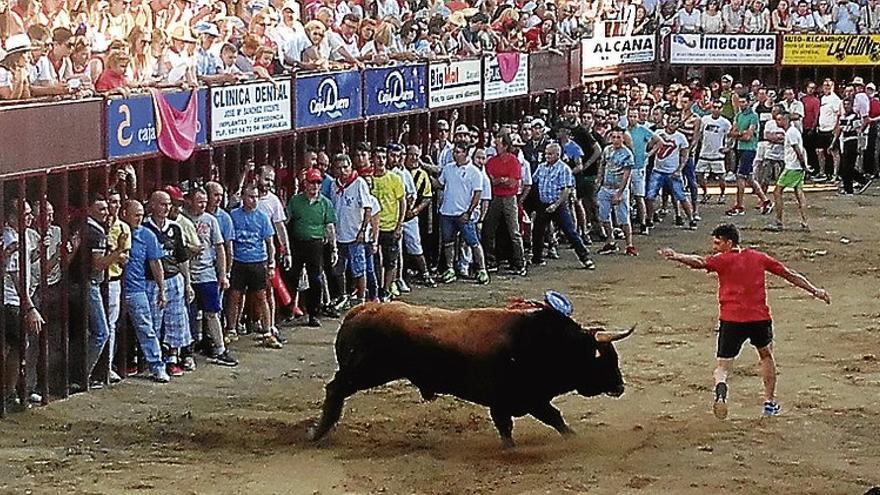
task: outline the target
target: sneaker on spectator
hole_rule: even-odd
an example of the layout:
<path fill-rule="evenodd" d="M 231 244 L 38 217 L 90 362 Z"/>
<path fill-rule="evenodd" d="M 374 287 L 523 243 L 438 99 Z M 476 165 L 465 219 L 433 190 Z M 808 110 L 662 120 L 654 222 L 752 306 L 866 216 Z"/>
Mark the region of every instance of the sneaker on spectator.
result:
<path fill-rule="evenodd" d="M 584 269 L 591 270 L 595 270 L 595 265 L 594 261 L 587 256 L 587 257 L 580 258 L 579 261 Z"/>
<path fill-rule="evenodd" d="M 488 284 L 490 280 L 488 272 L 485 270 L 481 270 L 477 272 L 476 280 L 479 285 L 484 285 Z"/>
<path fill-rule="evenodd" d="M 411 292 L 411 288 L 402 277 L 401 279 L 400 279 L 396 282 L 397 290 L 401 293 L 409 293 Z"/>
<path fill-rule="evenodd" d="M 156 382 L 161 383 L 166 383 L 170 382 L 170 378 L 168 373 L 163 369 L 159 369 L 151 374 L 151 379 Z"/>
<path fill-rule="evenodd" d="M 28 402 L 31 404 L 38 404 L 42 403 L 43 398 L 42 397 L 39 393 L 33 392 L 29 394 L 28 398 Z"/>
<path fill-rule="evenodd" d="M 701 216 L 697 213 L 695 211 L 692 217 L 693 220 L 698 222 L 702 220 Z"/>
<path fill-rule="evenodd" d="M 679 216 L 676 216 L 674 222 L 676 226 L 684 226 L 684 221 L 683 217 Z"/>
<path fill-rule="evenodd" d="M 745 215 L 745 209 L 741 206 L 736 206 L 736 205 L 725 211 L 725 215 L 730 216 L 740 216 Z"/>
<path fill-rule="evenodd" d="M 548 250 L 548 258 L 556 260 L 559 259 L 558 249 L 554 246 L 551 246 Z"/>
<path fill-rule="evenodd" d="M 393 282 L 392 282 L 389 287 L 387 296 L 388 295 L 390 295 L 392 299 L 393 298 L 398 298 L 401 294 L 401 292 L 397 283 Z"/>
<path fill-rule="evenodd" d="M 638 249 L 634 246 L 627 246 L 625 252 L 626 256 L 634 256 L 632 257 L 638 256 Z"/>
<path fill-rule="evenodd" d="M 223 353 L 210 357 L 207 360 L 208 363 L 222 366 L 233 367 L 237 366 L 239 363 L 237 359 L 226 349 Z"/>
<path fill-rule="evenodd" d="M 184 375 L 184 370 L 176 363 L 167 363 L 166 368 L 167 374 L 173 377 L 180 377 Z"/>
<path fill-rule="evenodd" d="M 828 176 L 823 173 L 822 173 L 815 175 L 813 178 L 814 182 L 825 182 L 828 180 Z"/>
<path fill-rule="evenodd" d="M 263 346 L 273 349 L 282 349 L 283 345 L 275 335 L 270 335 L 263 340 Z"/>
<path fill-rule="evenodd" d="M 603 255 L 608 255 L 613 254 L 618 252 L 619 250 L 618 246 L 613 242 L 608 242 L 601 248 L 597 252 L 598 254 Z"/>
<path fill-rule="evenodd" d="M 612 232 L 612 236 L 614 239 L 621 240 L 625 238 L 625 235 L 622 229 L 618 228 L 614 228 Z"/>
<path fill-rule="evenodd" d="M 774 207 L 774 206 L 773 202 L 768 199 L 764 201 L 761 205 L 761 213 L 762 215 L 766 215 L 772 212 Z"/>
<path fill-rule="evenodd" d="M 104 382 L 97 380 L 91 380 L 89 384 L 89 388 L 95 390 L 103 389 L 104 386 Z"/>
<path fill-rule="evenodd" d="M 192 356 L 187 356 L 183 358 L 182 366 L 183 370 L 188 372 L 192 372 L 196 370 L 196 362 Z"/>
<path fill-rule="evenodd" d="M 691 230 L 697 230 L 698 226 L 698 224 L 696 220 L 691 220 L 688 225 L 688 229 Z"/>
<path fill-rule="evenodd" d="M 121 382 L 122 380 L 121 376 L 116 373 L 115 371 L 111 370 L 109 372 L 109 380 L 111 384 L 113 384 Z"/>
<path fill-rule="evenodd" d="M 457 279 L 454 269 L 450 268 L 444 272 L 440 277 L 440 281 L 445 284 L 453 283 Z"/>

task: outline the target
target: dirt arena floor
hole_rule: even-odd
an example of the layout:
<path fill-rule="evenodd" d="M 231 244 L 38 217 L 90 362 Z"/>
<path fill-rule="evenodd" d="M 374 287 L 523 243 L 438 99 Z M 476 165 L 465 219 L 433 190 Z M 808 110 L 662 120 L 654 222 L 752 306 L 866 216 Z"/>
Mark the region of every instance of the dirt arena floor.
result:
<path fill-rule="evenodd" d="M 9 416 L 0 423 L 0 493 L 177 494 L 332 494 L 341 493 L 444 494 L 502 493 L 507 494 L 711 494 L 715 493 L 860 494 L 880 482 L 880 264 L 879 189 L 853 199 L 837 198 L 832 191 L 809 194 L 813 232 L 771 234 L 759 230 L 769 220 L 752 211 L 734 221 L 742 227 L 746 244 L 767 250 L 830 291 L 834 301 L 830 308 L 778 279 L 770 281 L 769 298 L 775 316 L 782 416 L 763 420 L 755 351 L 746 348 L 731 379 L 731 415 L 722 423 L 711 414 L 711 377 L 717 312 L 714 277 L 659 260 L 654 251 L 666 245 L 688 252 L 706 252 L 710 247 L 709 228 L 721 219 L 722 206 L 708 206 L 699 232 L 674 229 L 669 219 L 650 237 L 636 237 L 642 257 L 598 257 L 596 272 L 578 271 L 572 251 L 523 280 L 497 276 L 487 288 L 461 282 L 432 291 L 419 290 L 405 300 L 453 308 L 498 305 L 515 296 L 537 298 L 549 287 L 571 295 L 578 320 L 622 327 L 638 322 L 638 333 L 617 345 L 628 389 L 622 398 L 563 396 L 555 402 L 578 435 L 569 441 L 529 417 L 515 422 L 516 449 L 504 451 L 485 409 L 447 397 L 426 404 L 411 385 L 400 382 L 353 397 L 329 441 L 315 448 L 305 440 L 306 429 L 316 418 L 325 385 L 335 368 L 332 346 L 338 322 L 326 319 L 323 329 L 295 329 L 283 351 L 260 350 L 244 337 L 235 349 L 243 365 L 234 369 L 202 365 L 197 372 L 164 386 L 138 379 Z"/>

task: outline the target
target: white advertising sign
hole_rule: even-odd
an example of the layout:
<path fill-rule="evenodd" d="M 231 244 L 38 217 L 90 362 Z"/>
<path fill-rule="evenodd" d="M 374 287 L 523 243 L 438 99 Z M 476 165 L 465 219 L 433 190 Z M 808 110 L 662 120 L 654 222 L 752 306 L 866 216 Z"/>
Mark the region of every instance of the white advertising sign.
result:
<path fill-rule="evenodd" d="M 211 141 L 218 141 L 244 138 L 268 134 L 292 129 L 291 107 L 292 99 L 291 80 L 278 81 L 217 87 L 211 87 L 210 98 Z"/>
<path fill-rule="evenodd" d="M 777 40 L 776 35 L 748 34 L 729 35 L 725 34 L 672 34 L 670 38 L 670 63 L 680 65 L 774 65 L 776 57 Z"/>
<path fill-rule="evenodd" d="M 502 53 L 497 56 L 489 55 L 484 58 L 484 100 L 493 100 L 524 95 L 528 94 L 529 84 L 528 55 L 516 53 Z M 499 60 L 498 56 L 507 57 L 503 60 Z"/>
<path fill-rule="evenodd" d="M 429 64 L 429 108 L 438 108 L 480 101 L 482 97 L 482 73 L 480 60 L 461 60 L 463 61 L 433 63 Z"/>
<path fill-rule="evenodd" d="M 603 68 L 613 67 L 619 65 L 652 62 L 655 60 L 656 42 L 654 35 L 637 35 L 635 36 L 627 36 L 600 38 L 584 39 L 582 48 L 583 66 L 583 72 L 588 73 Z"/>

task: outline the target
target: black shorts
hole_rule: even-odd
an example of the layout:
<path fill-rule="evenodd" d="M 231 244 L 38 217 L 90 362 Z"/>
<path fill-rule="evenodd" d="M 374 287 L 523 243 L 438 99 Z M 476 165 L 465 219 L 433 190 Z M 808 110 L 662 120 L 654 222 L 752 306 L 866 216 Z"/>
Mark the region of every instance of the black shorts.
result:
<path fill-rule="evenodd" d="M 758 349 L 768 346 L 773 340 L 772 321 L 768 320 L 767 321 L 749 322 L 732 322 L 720 321 L 718 333 L 717 352 L 717 357 L 722 358 L 731 359 L 737 357 L 745 341 L 749 340 L 754 347 Z"/>
<path fill-rule="evenodd" d="M 245 263 L 237 261 L 233 261 L 231 272 L 230 289 L 241 292 L 249 291 L 254 292 L 265 290 L 267 286 L 268 271 L 266 262 Z"/>
<path fill-rule="evenodd" d="M 815 149 L 830 149 L 834 140 L 834 135 L 833 131 L 817 131 L 814 143 Z"/>
<path fill-rule="evenodd" d="M 390 270 L 396 268 L 400 252 L 400 239 L 396 238 L 393 231 L 380 231 L 378 240 L 381 253 L 382 265 L 386 270 Z"/>
<path fill-rule="evenodd" d="M 578 199 L 587 199 L 594 202 L 596 201 L 596 175 L 587 176 L 582 173 L 575 176 L 576 194 Z"/>

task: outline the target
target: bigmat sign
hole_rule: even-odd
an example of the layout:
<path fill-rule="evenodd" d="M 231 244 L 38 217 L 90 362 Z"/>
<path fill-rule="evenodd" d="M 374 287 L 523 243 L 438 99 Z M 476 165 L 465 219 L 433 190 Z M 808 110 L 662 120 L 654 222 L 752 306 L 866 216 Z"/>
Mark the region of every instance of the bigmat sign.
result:
<path fill-rule="evenodd" d="M 827 66 L 838 65 L 875 65 L 880 64 L 880 35 L 834 35 L 801 34 L 797 35 L 784 35 L 782 65 L 812 66 L 819 65 Z"/>
<path fill-rule="evenodd" d="M 431 63 L 428 68 L 429 82 L 429 108 L 438 108 L 482 101 L 482 70 L 481 60 L 465 60 L 450 62 Z"/>
<path fill-rule="evenodd" d="M 670 37 L 670 63 L 678 65 L 774 65 L 776 57 L 777 39 L 776 35 L 763 35 L 759 34 L 743 35 L 708 34 L 675 34 Z"/>
<path fill-rule="evenodd" d="M 615 37 L 584 39 L 582 43 L 583 71 L 587 73 L 593 72 L 597 69 L 608 68 L 621 65 L 651 62 L 655 61 L 656 51 L 656 40 L 654 35 L 636 35 Z"/>

